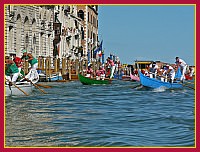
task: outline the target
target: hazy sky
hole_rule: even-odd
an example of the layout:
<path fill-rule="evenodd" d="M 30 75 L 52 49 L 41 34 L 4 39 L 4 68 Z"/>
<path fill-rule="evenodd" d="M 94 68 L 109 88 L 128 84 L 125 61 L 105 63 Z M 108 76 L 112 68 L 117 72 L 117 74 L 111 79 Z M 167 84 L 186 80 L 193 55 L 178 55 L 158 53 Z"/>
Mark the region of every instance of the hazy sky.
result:
<path fill-rule="evenodd" d="M 120 59 L 122 63 L 127 63 L 132 64 L 136 60 L 150 60 L 167 62 L 171 63 L 175 63 L 175 57 L 178 56 L 184 60 L 190 65 L 194 65 L 195 59 L 195 14 L 195 6 L 193 5 L 188 6 L 180 5 L 156 6 L 150 5 L 146 5 L 141 6 L 133 5 L 124 6 L 122 5 L 118 6 L 100 5 L 99 8 L 99 39 L 103 41 L 103 48 L 105 48 L 105 57 L 109 56 L 110 53 L 117 55 Z"/>

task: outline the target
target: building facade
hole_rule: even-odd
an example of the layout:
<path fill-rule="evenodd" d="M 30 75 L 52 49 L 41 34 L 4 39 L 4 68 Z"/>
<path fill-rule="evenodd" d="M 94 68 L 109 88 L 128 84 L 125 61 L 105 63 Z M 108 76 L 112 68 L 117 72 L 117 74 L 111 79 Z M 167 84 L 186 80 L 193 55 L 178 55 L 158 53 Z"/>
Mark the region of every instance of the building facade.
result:
<path fill-rule="evenodd" d="M 5 26 L 6 30 L 5 37 L 5 51 L 6 55 L 15 54 L 20 57 L 22 51 L 20 50 L 25 49 L 36 57 L 41 56 L 52 56 L 53 51 L 52 53 L 53 46 L 52 42 L 54 38 L 53 29 L 53 13 L 51 9 L 47 9 L 46 7 L 42 6 L 17 6 L 19 5 L 13 6 L 9 5 L 5 7 Z"/>
<path fill-rule="evenodd" d="M 22 50 L 25 49 L 29 52 L 33 54 L 36 58 L 40 56 L 47 57 L 47 56 L 60 58 L 65 57 L 69 57 L 73 59 L 81 57 L 87 57 L 88 51 L 91 58 L 95 57 L 93 53 L 94 49 L 98 47 L 98 6 L 78 5 L 12 5 L 6 5 L 5 8 L 5 54 L 10 55 L 14 54 L 18 56 L 22 56 Z"/>

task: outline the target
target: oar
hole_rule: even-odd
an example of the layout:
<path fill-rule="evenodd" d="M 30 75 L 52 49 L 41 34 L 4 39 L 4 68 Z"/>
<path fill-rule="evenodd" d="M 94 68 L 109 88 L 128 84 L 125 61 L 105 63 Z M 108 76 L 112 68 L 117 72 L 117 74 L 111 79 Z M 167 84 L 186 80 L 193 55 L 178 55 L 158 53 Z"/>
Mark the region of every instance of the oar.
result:
<path fill-rule="evenodd" d="M 186 81 L 183 83 L 194 84 L 196 82 L 190 82 Z"/>
<path fill-rule="evenodd" d="M 135 86 L 131 89 L 134 89 L 142 86 L 142 84 L 140 84 Z"/>
<path fill-rule="evenodd" d="M 194 90 L 196 89 L 192 87 L 184 84 L 181 84 L 184 86 L 192 89 Z"/>
<path fill-rule="evenodd" d="M 39 86 L 46 88 L 52 88 L 52 86 L 45 85 L 41 84 L 36 84 Z"/>
<path fill-rule="evenodd" d="M 45 94 L 47 94 L 45 91 L 38 87 L 38 85 L 34 84 L 32 81 L 27 78 L 24 77 L 24 79 L 26 79 L 29 83 L 30 81 L 32 85 L 33 85 L 38 89 Z"/>
<path fill-rule="evenodd" d="M 6 80 L 13 85 L 19 90 L 25 94 L 27 97 L 28 95 L 28 94 L 20 88 L 18 86 L 7 79 Z"/>

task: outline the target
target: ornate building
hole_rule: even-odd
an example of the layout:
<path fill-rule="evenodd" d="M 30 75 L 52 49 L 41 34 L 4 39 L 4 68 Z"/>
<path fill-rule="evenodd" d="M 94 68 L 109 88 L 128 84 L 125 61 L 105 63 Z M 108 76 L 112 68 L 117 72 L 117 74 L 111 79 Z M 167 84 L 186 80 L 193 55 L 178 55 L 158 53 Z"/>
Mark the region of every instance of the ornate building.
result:
<path fill-rule="evenodd" d="M 86 57 L 89 49 L 90 51 L 90 56 L 93 57 L 93 50 L 97 47 L 98 43 L 98 6 L 78 5 L 6 5 L 5 8 L 5 54 L 8 55 L 16 54 L 18 56 L 22 56 L 22 49 L 26 49 L 36 57 L 42 56 L 45 57 L 49 56 L 52 57 L 60 57 L 58 58 L 67 57 L 76 58 L 81 56 Z"/>
<path fill-rule="evenodd" d="M 5 26 L 6 30 L 5 37 L 5 52 L 8 56 L 10 54 L 15 54 L 18 56 L 22 55 L 21 54 L 21 50 L 23 49 L 27 49 L 27 51 L 32 53 L 35 57 L 42 56 L 52 56 L 53 44 L 52 42 L 54 38 L 53 29 L 53 19 L 54 17 L 52 9 L 44 6 L 30 6 L 22 5 L 24 6 L 17 5 L 13 6 L 9 5 L 5 7 Z"/>
<path fill-rule="evenodd" d="M 98 12 L 98 6 L 96 5 L 87 5 L 85 6 L 78 6 L 78 15 L 82 20 L 83 25 L 84 25 L 82 37 L 84 37 L 84 39 L 82 41 L 83 50 L 85 55 L 89 52 L 90 53 L 90 57 L 93 57 L 93 52 L 98 46 Z"/>

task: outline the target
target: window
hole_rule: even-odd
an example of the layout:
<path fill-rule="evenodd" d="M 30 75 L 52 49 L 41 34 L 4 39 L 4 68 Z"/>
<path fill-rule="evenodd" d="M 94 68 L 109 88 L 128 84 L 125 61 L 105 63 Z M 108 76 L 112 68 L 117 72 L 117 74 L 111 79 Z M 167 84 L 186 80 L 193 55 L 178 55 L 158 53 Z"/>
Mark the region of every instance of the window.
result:
<path fill-rule="evenodd" d="M 78 18 L 79 16 L 83 21 L 84 19 L 84 12 L 81 10 L 79 10 L 78 14 Z"/>
<path fill-rule="evenodd" d="M 83 40 L 84 38 L 84 32 L 83 27 L 81 27 L 82 37 Z"/>
<path fill-rule="evenodd" d="M 30 43 L 29 42 L 29 38 L 27 33 L 25 39 L 26 44 Z"/>
<path fill-rule="evenodd" d="M 33 39 L 33 44 L 36 44 L 36 38 L 35 33 Z"/>

